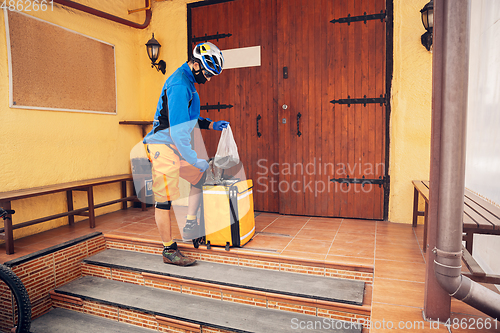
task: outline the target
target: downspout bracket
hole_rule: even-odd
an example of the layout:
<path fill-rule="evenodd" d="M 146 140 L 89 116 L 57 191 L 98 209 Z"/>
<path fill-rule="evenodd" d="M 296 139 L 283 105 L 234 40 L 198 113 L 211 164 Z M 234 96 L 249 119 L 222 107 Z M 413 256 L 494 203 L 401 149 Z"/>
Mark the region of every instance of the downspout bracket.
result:
<path fill-rule="evenodd" d="M 456 252 L 449 252 L 434 248 L 432 251 L 436 256 L 444 258 L 451 258 L 449 259 L 461 258 L 463 254 L 462 251 Z"/>

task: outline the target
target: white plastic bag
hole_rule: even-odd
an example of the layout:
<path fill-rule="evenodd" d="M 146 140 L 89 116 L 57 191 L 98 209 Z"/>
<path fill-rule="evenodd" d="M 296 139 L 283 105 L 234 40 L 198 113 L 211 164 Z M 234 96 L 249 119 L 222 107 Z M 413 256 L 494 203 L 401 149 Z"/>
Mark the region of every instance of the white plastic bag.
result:
<path fill-rule="evenodd" d="M 224 169 L 228 169 L 238 164 L 239 164 L 240 160 L 236 143 L 235 144 L 234 138 L 229 124 L 227 128 L 223 129 L 219 142 L 218 147 L 216 154 L 214 158 L 214 165 L 219 168 Z"/>
<path fill-rule="evenodd" d="M 222 173 L 223 173 L 222 169 L 218 168 L 217 167 L 213 165 L 214 160 L 209 161 L 209 167 L 206 171 L 206 173 L 205 184 L 210 185 L 215 185 L 222 184 Z"/>

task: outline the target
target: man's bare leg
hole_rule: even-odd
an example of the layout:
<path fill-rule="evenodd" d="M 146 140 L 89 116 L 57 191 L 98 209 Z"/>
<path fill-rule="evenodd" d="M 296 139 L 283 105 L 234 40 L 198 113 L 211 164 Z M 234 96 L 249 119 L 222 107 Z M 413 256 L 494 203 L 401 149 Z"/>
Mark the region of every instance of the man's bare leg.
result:
<path fill-rule="evenodd" d="M 195 263 L 196 260 L 184 256 L 177 248 L 177 243 L 173 242 L 171 232 L 171 226 L 170 209 L 164 209 L 155 207 L 155 220 L 164 246 L 163 253 L 163 259 L 164 263 L 173 264 L 183 266 L 189 266 Z"/>
<path fill-rule="evenodd" d="M 188 207 L 185 227 L 183 229 L 183 237 L 185 240 L 196 239 L 202 236 L 197 221 L 197 212 L 201 201 L 202 189 L 194 186 L 191 186 L 189 198 L 188 203 Z"/>
<path fill-rule="evenodd" d="M 201 198 L 202 189 L 197 187 L 191 186 L 188 203 L 188 208 L 187 215 L 196 216 L 199 206 Z"/>
<path fill-rule="evenodd" d="M 158 230 L 163 243 L 167 243 L 172 241 L 171 225 L 170 210 L 167 210 L 155 208 L 155 219 Z M 202 190 L 193 186 L 191 186 L 188 203 L 187 216 L 196 216 L 198 210 L 201 197 Z"/>
<path fill-rule="evenodd" d="M 167 210 L 155 208 L 155 219 L 158 230 L 163 243 L 168 243 L 172 241 L 171 230 L 171 225 L 170 210 Z"/>

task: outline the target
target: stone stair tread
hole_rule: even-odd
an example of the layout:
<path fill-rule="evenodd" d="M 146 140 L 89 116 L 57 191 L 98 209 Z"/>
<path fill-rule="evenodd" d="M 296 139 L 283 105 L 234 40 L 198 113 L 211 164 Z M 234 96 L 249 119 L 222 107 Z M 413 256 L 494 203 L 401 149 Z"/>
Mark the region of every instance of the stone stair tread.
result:
<path fill-rule="evenodd" d="M 292 326 L 302 324 L 305 328 L 308 322 L 319 322 L 323 324 L 316 324 L 319 329 L 313 332 L 332 332 L 331 327 L 326 327 L 324 323 L 336 324 L 340 329 L 334 332 L 356 332 L 360 333 L 362 328 L 353 326 L 350 322 L 340 322 L 325 318 L 271 309 L 265 309 L 260 307 L 196 296 L 117 281 L 97 277 L 85 276 L 63 286 L 56 288 L 56 292 L 63 294 L 122 308 L 128 309 L 211 327 L 240 332 L 254 332 L 258 333 L 299 331 Z"/>
<path fill-rule="evenodd" d="M 161 257 L 162 256 L 138 252 L 112 249 L 108 249 L 84 260 L 85 263 L 167 276 L 254 290 L 307 298 L 357 305 L 362 305 L 365 285 L 363 281 L 326 277 L 296 273 L 240 266 L 198 260 L 194 266 L 184 267 L 164 264 Z"/>
<path fill-rule="evenodd" d="M 150 333 L 155 331 L 116 321 L 92 315 L 60 308 L 55 308 L 50 311 L 32 322 L 30 332 L 33 333 L 65 333 L 69 332 L 76 333 L 101 332 L 112 333 Z"/>

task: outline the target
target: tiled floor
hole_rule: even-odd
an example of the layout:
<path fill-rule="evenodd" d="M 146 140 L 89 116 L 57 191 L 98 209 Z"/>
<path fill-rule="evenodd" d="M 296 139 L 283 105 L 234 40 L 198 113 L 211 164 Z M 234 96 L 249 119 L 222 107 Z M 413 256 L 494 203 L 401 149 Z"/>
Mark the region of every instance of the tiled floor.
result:
<path fill-rule="evenodd" d="M 408 224 L 398 224 L 380 221 L 288 216 L 261 212 L 256 218 L 256 235 L 245 247 L 245 249 L 263 251 L 280 256 L 289 256 L 341 263 L 374 266 L 374 278 L 372 304 L 372 332 L 449 332 L 442 324 L 437 328 L 437 323 L 432 330 L 429 323 L 422 324 L 422 312 L 424 304 L 425 274 L 425 258 L 420 249 L 423 236 L 423 226 L 414 229 Z M 71 239 L 96 231 L 100 231 L 106 234 L 132 236 L 155 240 L 159 240 L 154 218 L 154 209 L 150 208 L 144 212 L 139 209 L 130 209 L 101 216 L 96 219 L 96 229 L 88 229 L 88 222 L 80 222 L 73 227 L 65 226 L 40 234 L 20 239 L 15 242 L 16 253 L 10 256 L 6 256 L 4 244 L 0 246 L 0 262 L 4 262 Z M 460 301 L 452 300 L 452 318 L 467 318 L 468 322 L 486 321 L 488 317 Z M 452 332 L 500 332 L 500 322 L 491 329 L 452 329 Z M 172 230 L 174 238 L 180 238 L 179 228 L 174 222 Z M 183 221 L 179 222 L 181 229 Z M 402 328 L 397 327 L 402 324 Z"/>

